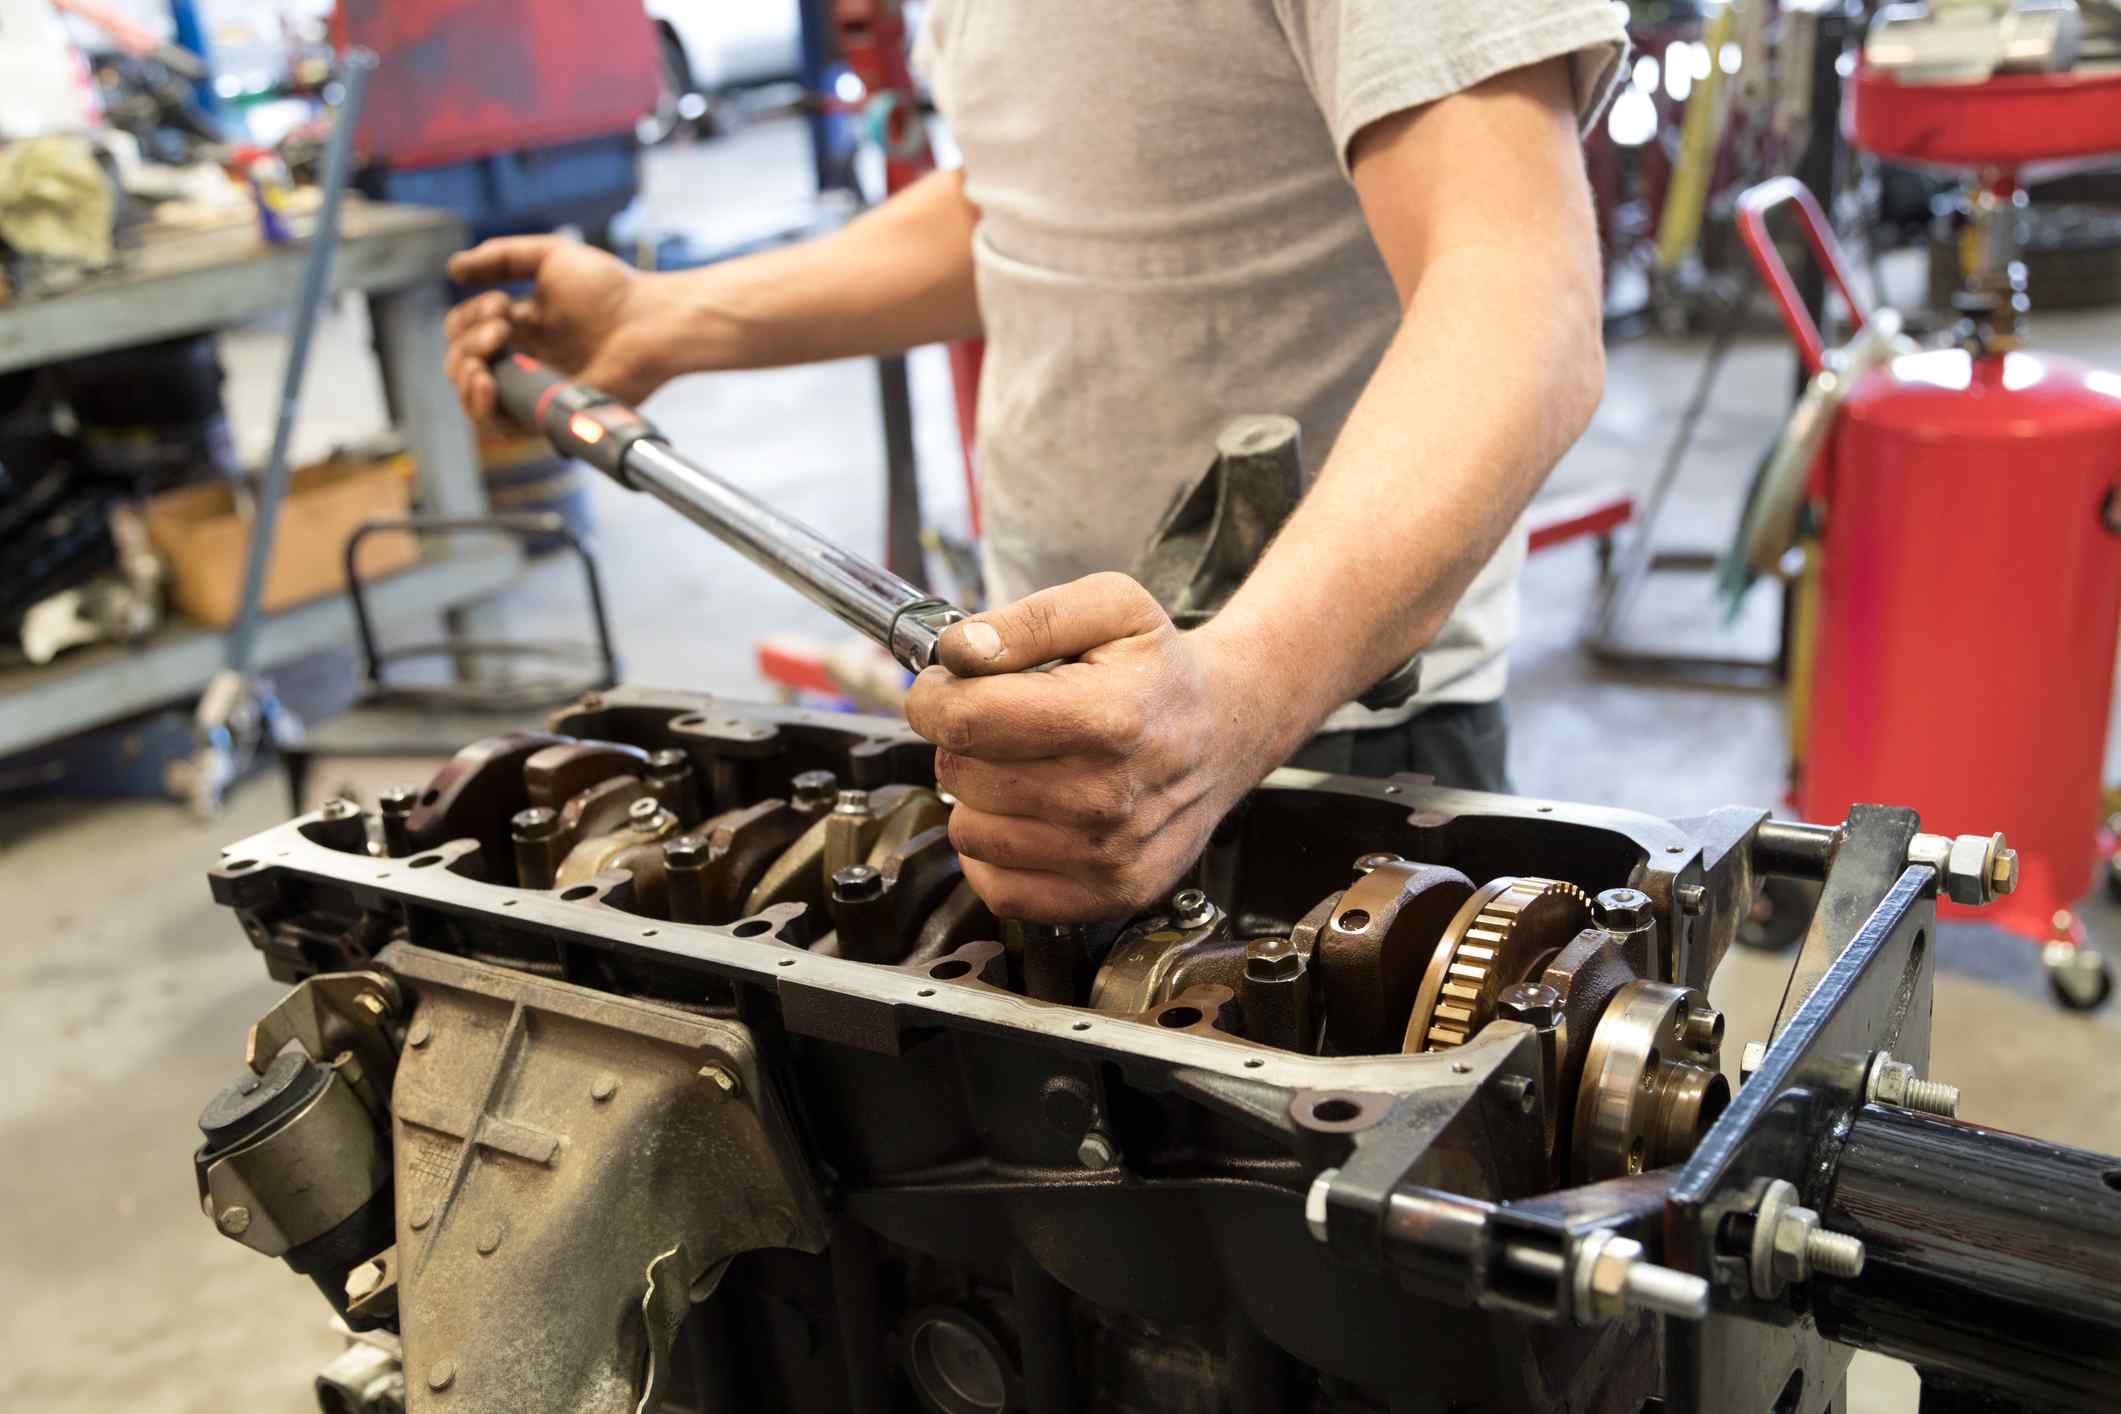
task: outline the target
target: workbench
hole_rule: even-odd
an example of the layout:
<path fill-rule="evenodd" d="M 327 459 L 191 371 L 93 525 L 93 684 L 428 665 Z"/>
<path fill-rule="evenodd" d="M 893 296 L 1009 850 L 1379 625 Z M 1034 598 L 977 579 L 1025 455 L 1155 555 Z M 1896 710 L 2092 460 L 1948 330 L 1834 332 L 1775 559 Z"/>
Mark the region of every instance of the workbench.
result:
<path fill-rule="evenodd" d="M 221 328 L 271 312 L 294 298 L 307 240 L 267 246 L 252 222 L 206 229 L 153 230 L 121 267 L 52 297 L 0 306 L 0 373 Z M 425 512 L 455 516 L 484 516 L 487 506 L 474 434 L 456 406 L 444 377 L 445 264 L 464 239 L 463 225 L 450 214 L 405 206 L 350 201 L 343 214 L 332 288 L 367 296 L 383 380 L 416 468 L 416 492 Z M 142 644 L 75 649 L 48 666 L 0 668 L 0 758 L 194 695 L 225 665 L 224 632 L 174 618 Z M 518 576 L 522 557 L 512 548 L 471 551 L 436 543 L 417 565 L 372 585 L 371 604 L 382 634 L 490 596 Z M 332 595 L 262 619 L 257 664 L 263 669 L 355 640 L 352 615 L 343 595 Z"/>

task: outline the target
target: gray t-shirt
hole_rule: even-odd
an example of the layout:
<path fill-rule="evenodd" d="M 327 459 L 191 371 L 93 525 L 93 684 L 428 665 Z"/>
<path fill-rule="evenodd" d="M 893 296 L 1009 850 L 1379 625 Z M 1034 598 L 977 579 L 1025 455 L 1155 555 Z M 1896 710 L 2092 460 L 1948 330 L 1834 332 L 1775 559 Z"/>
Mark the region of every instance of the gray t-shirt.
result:
<path fill-rule="evenodd" d="M 1580 111 L 1587 122 L 1602 104 L 1625 43 L 1618 5 L 1597 0 L 931 0 L 914 56 L 963 155 L 967 196 L 983 213 L 974 238 L 978 297 L 988 343 L 979 396 L 977 441 L 988 593 L 998 603 L 1096 571 L 1129 567 L 1178 488 L 1206 469 L 1220 425 L 1240 413 L 1288 413 L 1302 424 L 1307 475 L 1315 475 L 1398 326 L 1402 307 L 1346 172 L 1348 144 L 1366 124 L 1527 64 L 1573 54 Z M 1517 534 L 1491 559 L 1425 655 L 1421 704 L 1494 700 L 1502 692 L 1525 540 Z M 1377 725 L 1402 717 L 1349 706 L 1329 726 Z"/>

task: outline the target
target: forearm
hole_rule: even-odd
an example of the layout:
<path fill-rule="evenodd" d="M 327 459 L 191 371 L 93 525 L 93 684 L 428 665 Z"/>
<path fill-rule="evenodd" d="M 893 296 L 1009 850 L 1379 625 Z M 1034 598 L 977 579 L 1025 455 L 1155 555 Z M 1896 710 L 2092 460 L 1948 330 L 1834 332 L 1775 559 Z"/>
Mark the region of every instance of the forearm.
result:
<path fill-rule="evenodd" d="M 979 335 L 971 243 L 979 212 L 964 199 L 960 172 L 932 173 L 834 233 L 801 244 L 744 257 L 696 271 L 656 277 L 647 306 L 664 334 L 665 377 L 695 371 L 767 367 L 903 351 L 923 344 Z"/>
<path fill-rule="evenodd" d="M 1301 745 L 1334 708 L 1360 694 L 1432 639 L 1550 471 L 1585 426 L 1603 388 L 1596 268 L 1554 253 L 1495 244 L 1444 253 L 1425 271 L 1398 334 L 1347 421 L 1320 477 L 1248 580 L 1210 627 L 1229 649 L 1269 668 L 1264 677 L 1290 686 L 1256 724 L 1274 760 Z"/>

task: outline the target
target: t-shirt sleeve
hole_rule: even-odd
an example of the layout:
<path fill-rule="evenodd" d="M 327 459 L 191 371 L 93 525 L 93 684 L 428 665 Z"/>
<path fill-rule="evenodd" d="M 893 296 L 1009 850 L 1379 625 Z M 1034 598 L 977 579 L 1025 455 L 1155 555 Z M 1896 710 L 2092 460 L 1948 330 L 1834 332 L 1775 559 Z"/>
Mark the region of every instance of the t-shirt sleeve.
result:
<path fill-rule="evenodd" d="M 1627 46 L 1622 7 L 1611 0 L 1274 0 L 1295 55 L 1329 124 L 1344 168 L 1352 139 L 1367 125 L 1396 112 L 1433 102 L 1505 72 L 1563 56 L 1571 60 L 1580 127 L 1588 131 L 1612 94 Z"/>

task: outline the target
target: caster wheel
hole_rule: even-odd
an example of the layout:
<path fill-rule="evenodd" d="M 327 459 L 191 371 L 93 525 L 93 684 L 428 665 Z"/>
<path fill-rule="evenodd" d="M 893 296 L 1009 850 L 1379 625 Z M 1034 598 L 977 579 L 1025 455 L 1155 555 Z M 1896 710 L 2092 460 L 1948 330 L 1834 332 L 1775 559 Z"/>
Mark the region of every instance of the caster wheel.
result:
<path fill-rule="evenodd" d="M 2089 1011 L 2099 1008 L 2110 998 L 2113 990 L 2112 969 L 2103 954 L 2091 947 L 2055 942 L 2044 946 L 2042 958 L 2052 993 L 2059 1004 L 2069 1010 Z"/>
<path fill-rule="evenodd" d="M 1767 952 L 1780 952 L 1800 941 L 1806 932 L 1817 903 L 1820 886 L 1798 880 L 1770 876 L 1763 881 L 1748 916 L 1739 926 L 1737 941 L 1745 946 Z"/>

